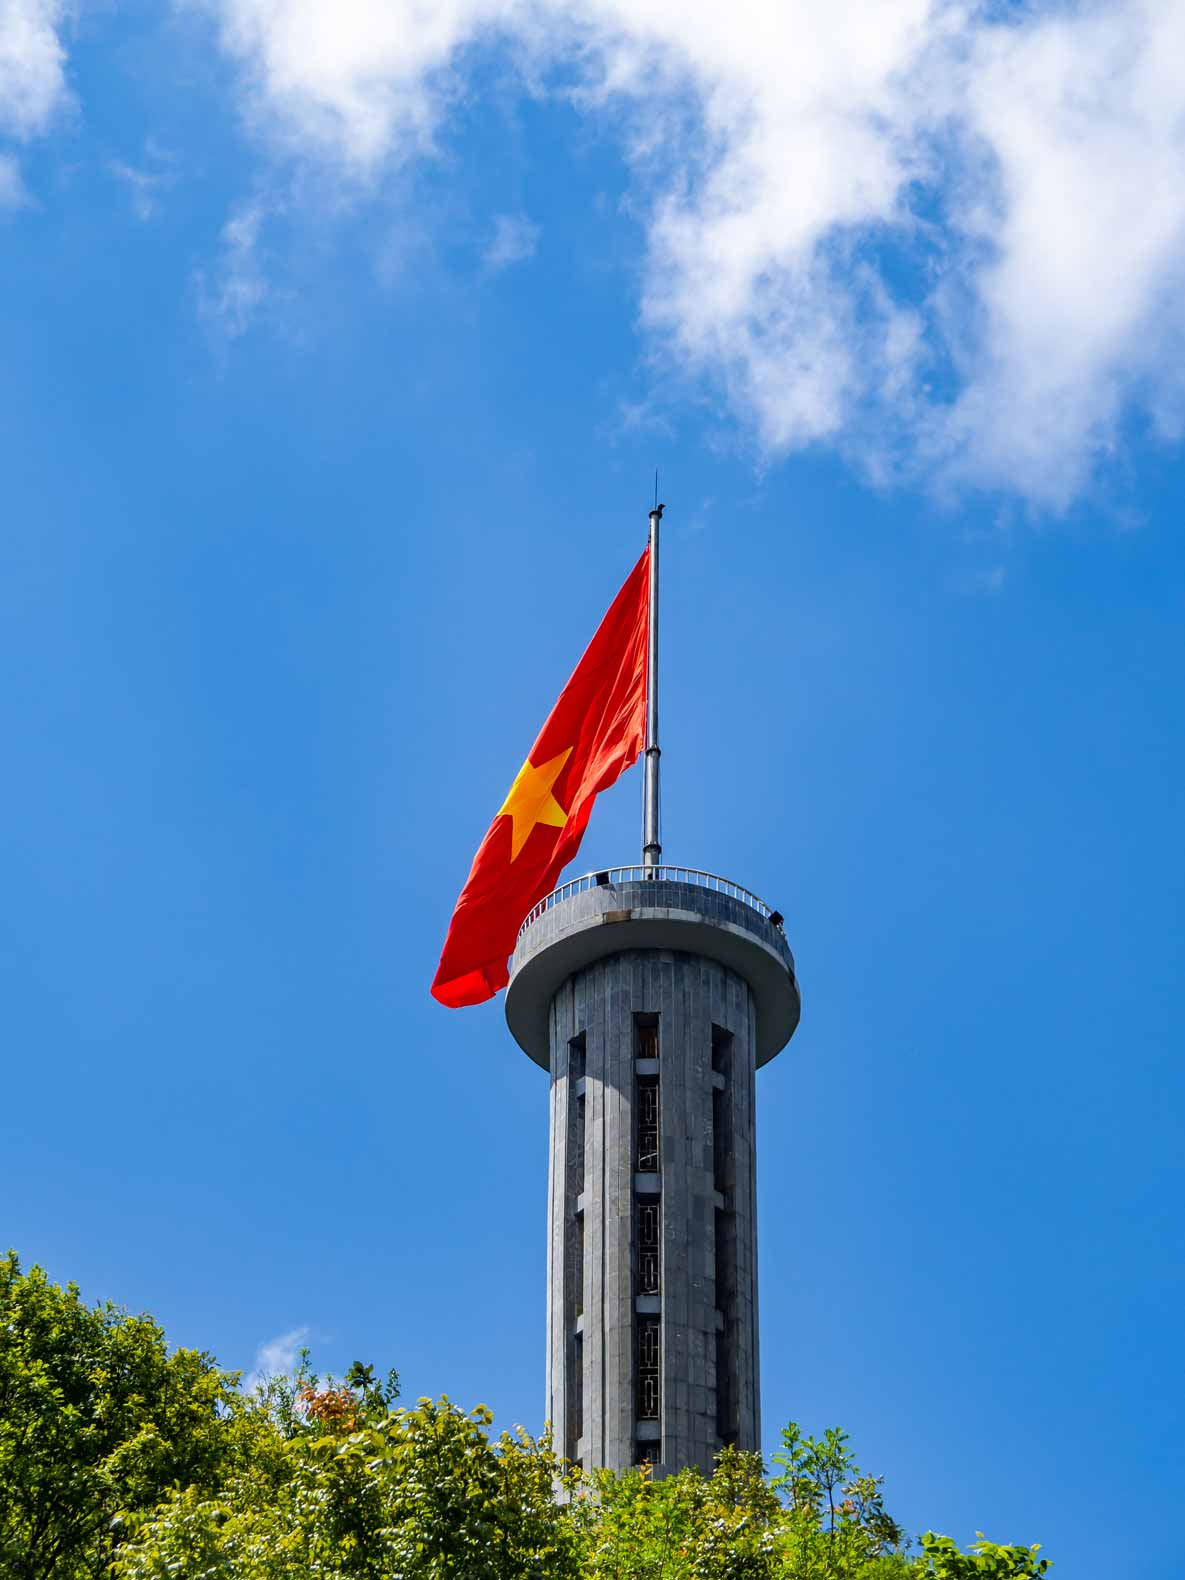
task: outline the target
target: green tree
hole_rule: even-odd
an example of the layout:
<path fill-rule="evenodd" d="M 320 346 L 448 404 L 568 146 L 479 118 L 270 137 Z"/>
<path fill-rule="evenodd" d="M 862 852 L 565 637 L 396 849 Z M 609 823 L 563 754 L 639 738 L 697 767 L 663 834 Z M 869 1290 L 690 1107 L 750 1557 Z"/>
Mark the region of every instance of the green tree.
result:
<path fill-rule="evenodd" d="M 580 1472 L 557 1458 L 550 1440 L 518 1432 L 491 1439 L 488 1409 L 464 1412 L 446 1398 L 400 1409 L 398 1375 L 379 1383 L 371 1367 L 355 1364 L 340 1383 L 314 1375 L 304 1353 L 295 1376 L 271 1378 L 247 1398 L 205 1353 L 169 1349 L 152 1318 L 83 1303 L 76 1288 L 55 1286 L 36 1268 L 24 1275 L 12 1253 L 0 1263 L 0 1577 L 4 1580 L 605 1580 L 1040 1580 L 1050 1566 L 1033 1548 L 978 1541 L 966 1552 L 948 1537 L 927 1533 L 913 1552 L 884 1505 L 880 1480 L 862 1473 L 838 1428 L 812 1439 L 792 1423 L 784 1432 L 771 1481 L 758 1455 L 723 1449 L 711 1476 L 688 1470 L 656 1482 L 647 1470 Z"/>
<path fill-rule="evenodd" d="M 828 1429 L 821 1438 L 807 1437 L 793 1421 L 782 1431 L 782 1451 L 772 1457 L 781 1472 L 770 1485 L 787 1500 L 786 1514 L 779 1526 L 777 1545 L 779 1565 L 774 1573 L 803 1580 L 823 1580 L 829 1576 L 887 1577 L 910 1572 L 903 1551 L 904 1533 L 884 1508 L 881 1479 L 864 1474 L 854 1460 L 847 1435 L 837 1428 Z"/>
<path fill-rule="evenodd" d="M 655 1482 L 647 1469 L 616 1474 L 598 1469 L 578 1483 L 570 1514 L 584 1538 L 586 1574 L 599 1580 L 756 1580 L 773 1576 L 774 1541 L 782 1506 L 765 1481 L 759 1456 L 725 1448 L 710 1479 L 691 1469 Z"/>
<path fill-rule="evenodd" d="M 834 1428 L 815 1440 L 791 1424 L 784 1433 L 779 1476 L 767 1482 L 759 1455 L 724 1449 L 710 1478 L 690 1469 L 656 1482 L 646 1470 L 579 1473 L 558 1460 L 548 1439 L 506 1434 L 491 1442 L 484 1406 L 466 1414 L 446 1399 L 395 1410 L 391 1388 L 378 1388 L 368 1368 L 353 1368 L 345 1385 L 321 1384 L 304 1363 L 295 1380 L 276 1379 L 254 1404 L 271 1425 L 250 1462 L 239 1465 L 216 1495 L 178 1488 L 153 1515 L 140 1518 L 136 1538 L 122 1548 L 115 1568 L 121 1580 L 542 1580 L 1029 1580 L 1040 1580 L 1049 1565 L 1028 1547 L 998 1547 L 981 1538 L 967 1554 L 948 1538 L 926 1534 L 920 1555 L 908 1553 L 902 1531 L 884 1509 L 880 1482 L 856 1466 L 846 1436 Z"/>
<path fill-rule="evenodd" d="M 219 1494 L 203 1497 L 193 1489 L 174 1492 L 121 1552 L 116 1570 L 123 1580 L 193 1580 L 214 1574 L 232 1580 L 511 1580 L 581 1580 L 580 1537 L 554 1497 L 564 1472 L 548 1441 L 506 1433 L 492 1443 L 486 1431 L 493 1417 L 484 1406 L 466 1414 L 448 1400 L 420 1400 L 413 1409 L 392 1409 L 377 1391 L 317 1384 L 303 1381 L 294 1393 L 305 1414 L 282 1439 L 282 1450 L 236 1472 Z"/>
<path fill-rule="evenodd" d="M 580 1486 L 573 1516 L 585 1535 L 587 1575 L 610 1580 L 848 1580 L 904 1580 L 915 1572 L 903 1548 L 903 1533 L 884 1510 L 879 1481 L 862 1474 L 852 1459 L 845 1435 L 833 1429 L 817 1440 L 804 1436 L 793 1423 L 783 1434 L 784 1453 L 776 1457 L 784 1473 L 767 1482 L 759 1455 L 725 1448 L 710 1478 L 689 1470 L 655 1483 L 646 1472 L 593 1472 Z"/>
<path fill-rule="evenodd" d="M 120 1511 L 155 1508 L 170 1488 L 216 1484 L 237 1441 L 229 1425 L 241 1410 L 233 1376 L 220 1371 L 209 1356 L 186 1348 L 169 1353 L 160 1327 L 148 1316 L 132 1316 L 110 1304 L 86 1306 L 74 1285 L 56 1286 L 36 1266 L 25 1274 L 13 1252 L 0 1260 L 0 1573 L 8 1580 L 68 1580 L 105 1574 L 120 1532 L 116 1518 Z"/>
<path fill-rule="evenodd" d="M 921 1539 L 923 1554 L 917 1570 L 918 1580 L 1039 1580 L 1052 1565 L 1048 1560 L 1036 1557 L 1040 1547 L 1002 1546 L 990 1542 L 981 1534 L 968 1553 L 961 1552 L 955 1542 L 949 1537 L 926 1533 Z"/>

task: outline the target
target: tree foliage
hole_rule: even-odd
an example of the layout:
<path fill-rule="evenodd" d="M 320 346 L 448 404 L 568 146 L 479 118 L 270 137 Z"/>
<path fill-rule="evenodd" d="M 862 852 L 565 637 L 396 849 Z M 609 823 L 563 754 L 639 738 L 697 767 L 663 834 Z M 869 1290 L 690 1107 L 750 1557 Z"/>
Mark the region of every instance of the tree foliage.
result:
<path fill-rule="evenodd" d="M 236 1422 L 244 1415 L 233 1377 L 220 1371 L 209 1356 L 187 1348 L 168 1352 L 162 1329 L 148 1316 L 131 1316 L 109 1304 L 86 1306 L 74 1285 L 59 1288 L 37 1267 L 25 1275 L 12 1252 L 0 1260 L 0 1574 L 9 1580 L 67 1580 L 106 1574 L 117 1533 L 112 1523 L 121 1510 L 150 1511 L 176 1486 L 214 1486 L 237 1449 Z"/>
<path fill-rule="evenodd" d="M 948 1537 L 926 1533 L 915 1551 L 884 1506 L 880 1480 L 860 1471 L 845 1435 L 834 1428 L 816 1439 L 789 1425 L 769 1479 L 758 1455 L 725 1448 L 711 1477 L 690 1470 L 656 1481 L 647 1470 L 579 1472 L 556 1456 L 551 1440 L 518 1432 L 492 1437 L 489 1409 L 463 1410 L 446 1398 L 400 1407 L 397 1374 L 378 1382 L 371 1367 L 355 1364 L 341 1381 L 316 1377 L 303 1354 L 296 1376 L 273 1378 L 247 1398 L 207 1354 L 168 1349 L 156 1323 L 106 1306 L 86 1307 L 74 1287 L 54 1287 L 37 1268 L 24 1275 L 12 1254 L 0 1264 L 0 1576 L 8 1580 L 446 1580 L 1039 1580 L 1049 1566 L 1033 1547 L 997 1546 L 982 1537 L 966 1552 Z"/>

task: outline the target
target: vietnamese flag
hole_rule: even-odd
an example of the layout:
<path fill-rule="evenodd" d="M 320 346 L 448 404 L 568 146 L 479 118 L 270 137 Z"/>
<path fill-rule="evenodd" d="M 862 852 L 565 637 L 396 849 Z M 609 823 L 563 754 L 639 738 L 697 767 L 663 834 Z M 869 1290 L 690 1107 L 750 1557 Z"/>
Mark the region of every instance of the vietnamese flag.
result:
<path fill-rule="evenodd" d="M 646 549 L 616 597 L 553 708 L 479 848 L 452 917 L 431 992 L 443 1005 L 457 1007 L 484 1002 L 509 982 L 508 962 L 521 924 L 532 907 L 555 887 L 560 871 L 577 853 L 597 794 L 614 783 L 638 757 L 645 743 L 646 670 L 649 621 L 649 553 Z"/>

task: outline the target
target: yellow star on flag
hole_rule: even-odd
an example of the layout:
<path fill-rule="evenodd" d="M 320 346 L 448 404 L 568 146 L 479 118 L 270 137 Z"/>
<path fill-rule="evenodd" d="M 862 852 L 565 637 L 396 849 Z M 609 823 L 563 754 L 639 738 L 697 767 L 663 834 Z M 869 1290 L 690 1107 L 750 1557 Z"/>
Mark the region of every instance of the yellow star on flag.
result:
<path fill-rule="evenodd" d="M 541 823 L 550 827 L 563 828 L 569 816 L 552 794 L 552 788 L 572 751 L 570 746 L 559 755 L 536 767 L 527 759 L 517 775 L 497 816 L 509 815 L 512 820 L 511 861 L 515 860 L 534 827 Z"/>

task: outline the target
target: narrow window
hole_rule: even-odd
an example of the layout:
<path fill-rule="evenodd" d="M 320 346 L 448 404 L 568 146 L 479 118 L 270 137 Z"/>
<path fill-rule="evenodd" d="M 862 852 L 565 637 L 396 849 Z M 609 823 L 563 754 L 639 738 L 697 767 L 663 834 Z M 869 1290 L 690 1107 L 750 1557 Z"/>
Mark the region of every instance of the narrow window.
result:
<path fill-rule="evenodd" d="M 661 1106 L 659 1080 L 655 1067 L 659 1052 L 657 1016 L 635 1016 L 635 1054 L 640 1066 L 635 1077 L 635 1173 L 657 1173 L 660 1166 Z M 660 1318 L 654 1313 L 636 1313 L 635 1318 L 635 1366 L 636 1420 L 658 1421 L 660 1413 Z M 635 1197 L 633 1219 L 635 1258 L 635 1293 L 651 1296 L 659 1294 L 661 1277 L 661 1203 L 647 1197 Z"/>
<path fill-rule="evenodd" d="M 733 1035 L 715 1024 L 712 1028 L 711 1056 L 713 1076 L 712 1087 L 712 1138 L 714 1189 L 725 1196 L 731 1187 L 733 1174 L 731 1109 L 732 1093 L 730 1083 Z"/>
<path fill-rule="evenodd" d="M 730 1065 L 733 1037 L 731 1033 L 718 1026 L 712 1025 L 712 1071 L 727 1077 Z"/>
<path fill-rule="evenodd" d="M 636 1172 L 656 1172 L 659 1167 L 659 1086 L 656 1078 L 644 1078 L 637 1081 L 637 1135 Z"/>
<path fill-rule="evenodd" d="M 721 1446 L 735 1446 L 737 1440 L 732 1380 L 730 1372 L 727 1338 L 725 1331 L 716 1331 L 716 1387 L 717 1415 L 716 1430 Z"/>
<path fill-rule="evenodd" d="M 573 1440 L 569 1457 L 575 1460 L 579 1443 L 584 1434 L 583 1334 L 576 1334 L 574 1345 L 574 1384 L 571 1414 L 573 1426 L 572 1431 Z"/>
<path fill-rule="evenodd" d="M 637 1318 L 637 1420 L 658 1420 L 660 1412 L 660 1325 L 658 1316 L 644 1315 Z"/>
<path fill-rule="evenodd" d="M 652 1014 L 637 1014 L 635 1018 L 635 1058 L 640 1059 L 657 1059 L 659 1055 L 658 1022 L 657 1016 Z"/>
<path fill-rule="evenodd" d="M 716 1335 L 716 1414 L 717 1435 L 723 1447 L 737 1442 L 738 1410 L 736 1372 L 737 1290 L 737 1255 L 735 1214 L 717 1209 L 714 1216 L 716 1304 L 723 1322 Z"/>
<path fill-rule="evenodd" d="M 712 1092 L 712 1129 L 714 1189 L 722 1194 L 726 1192 L 728 1185 L 729 1141 L 725 1093 L 715 1087 Z"/>
<path fill-rule="evenodd" d="M 572 1106 L 571 1163 L 571 1182 L 570 1187 L 574 1196 L 578 1196 L 583 1192 L 585 1183 L 585 1153 L 586 1117 L 585 1096 L 581 1092 Z"/>
<path fill-rule="evenodd" d="M 586 1034 L 582 1032 L 568 1042 L 568 1070 L 569 1078 L 574 1081 L 583 1077 L 586 1072 Z"/>
<path fill-rule="evenodd" d="M 573 1250 L 572 1289 L 572 1303 L 577 1317 L 583 1314 L 583 1285 L 585 1242 L 585 1220 L 584 1213 L 576 1214 L 576 1232 Z"/>
<path fill-rule="evenodd" d="M 661 1245 L 660 1240 L 660 1201 L 656 1199 L 636 1202 L 638 1259 L 638 1294 L 657 1294 L 660 1290 Z"/>

